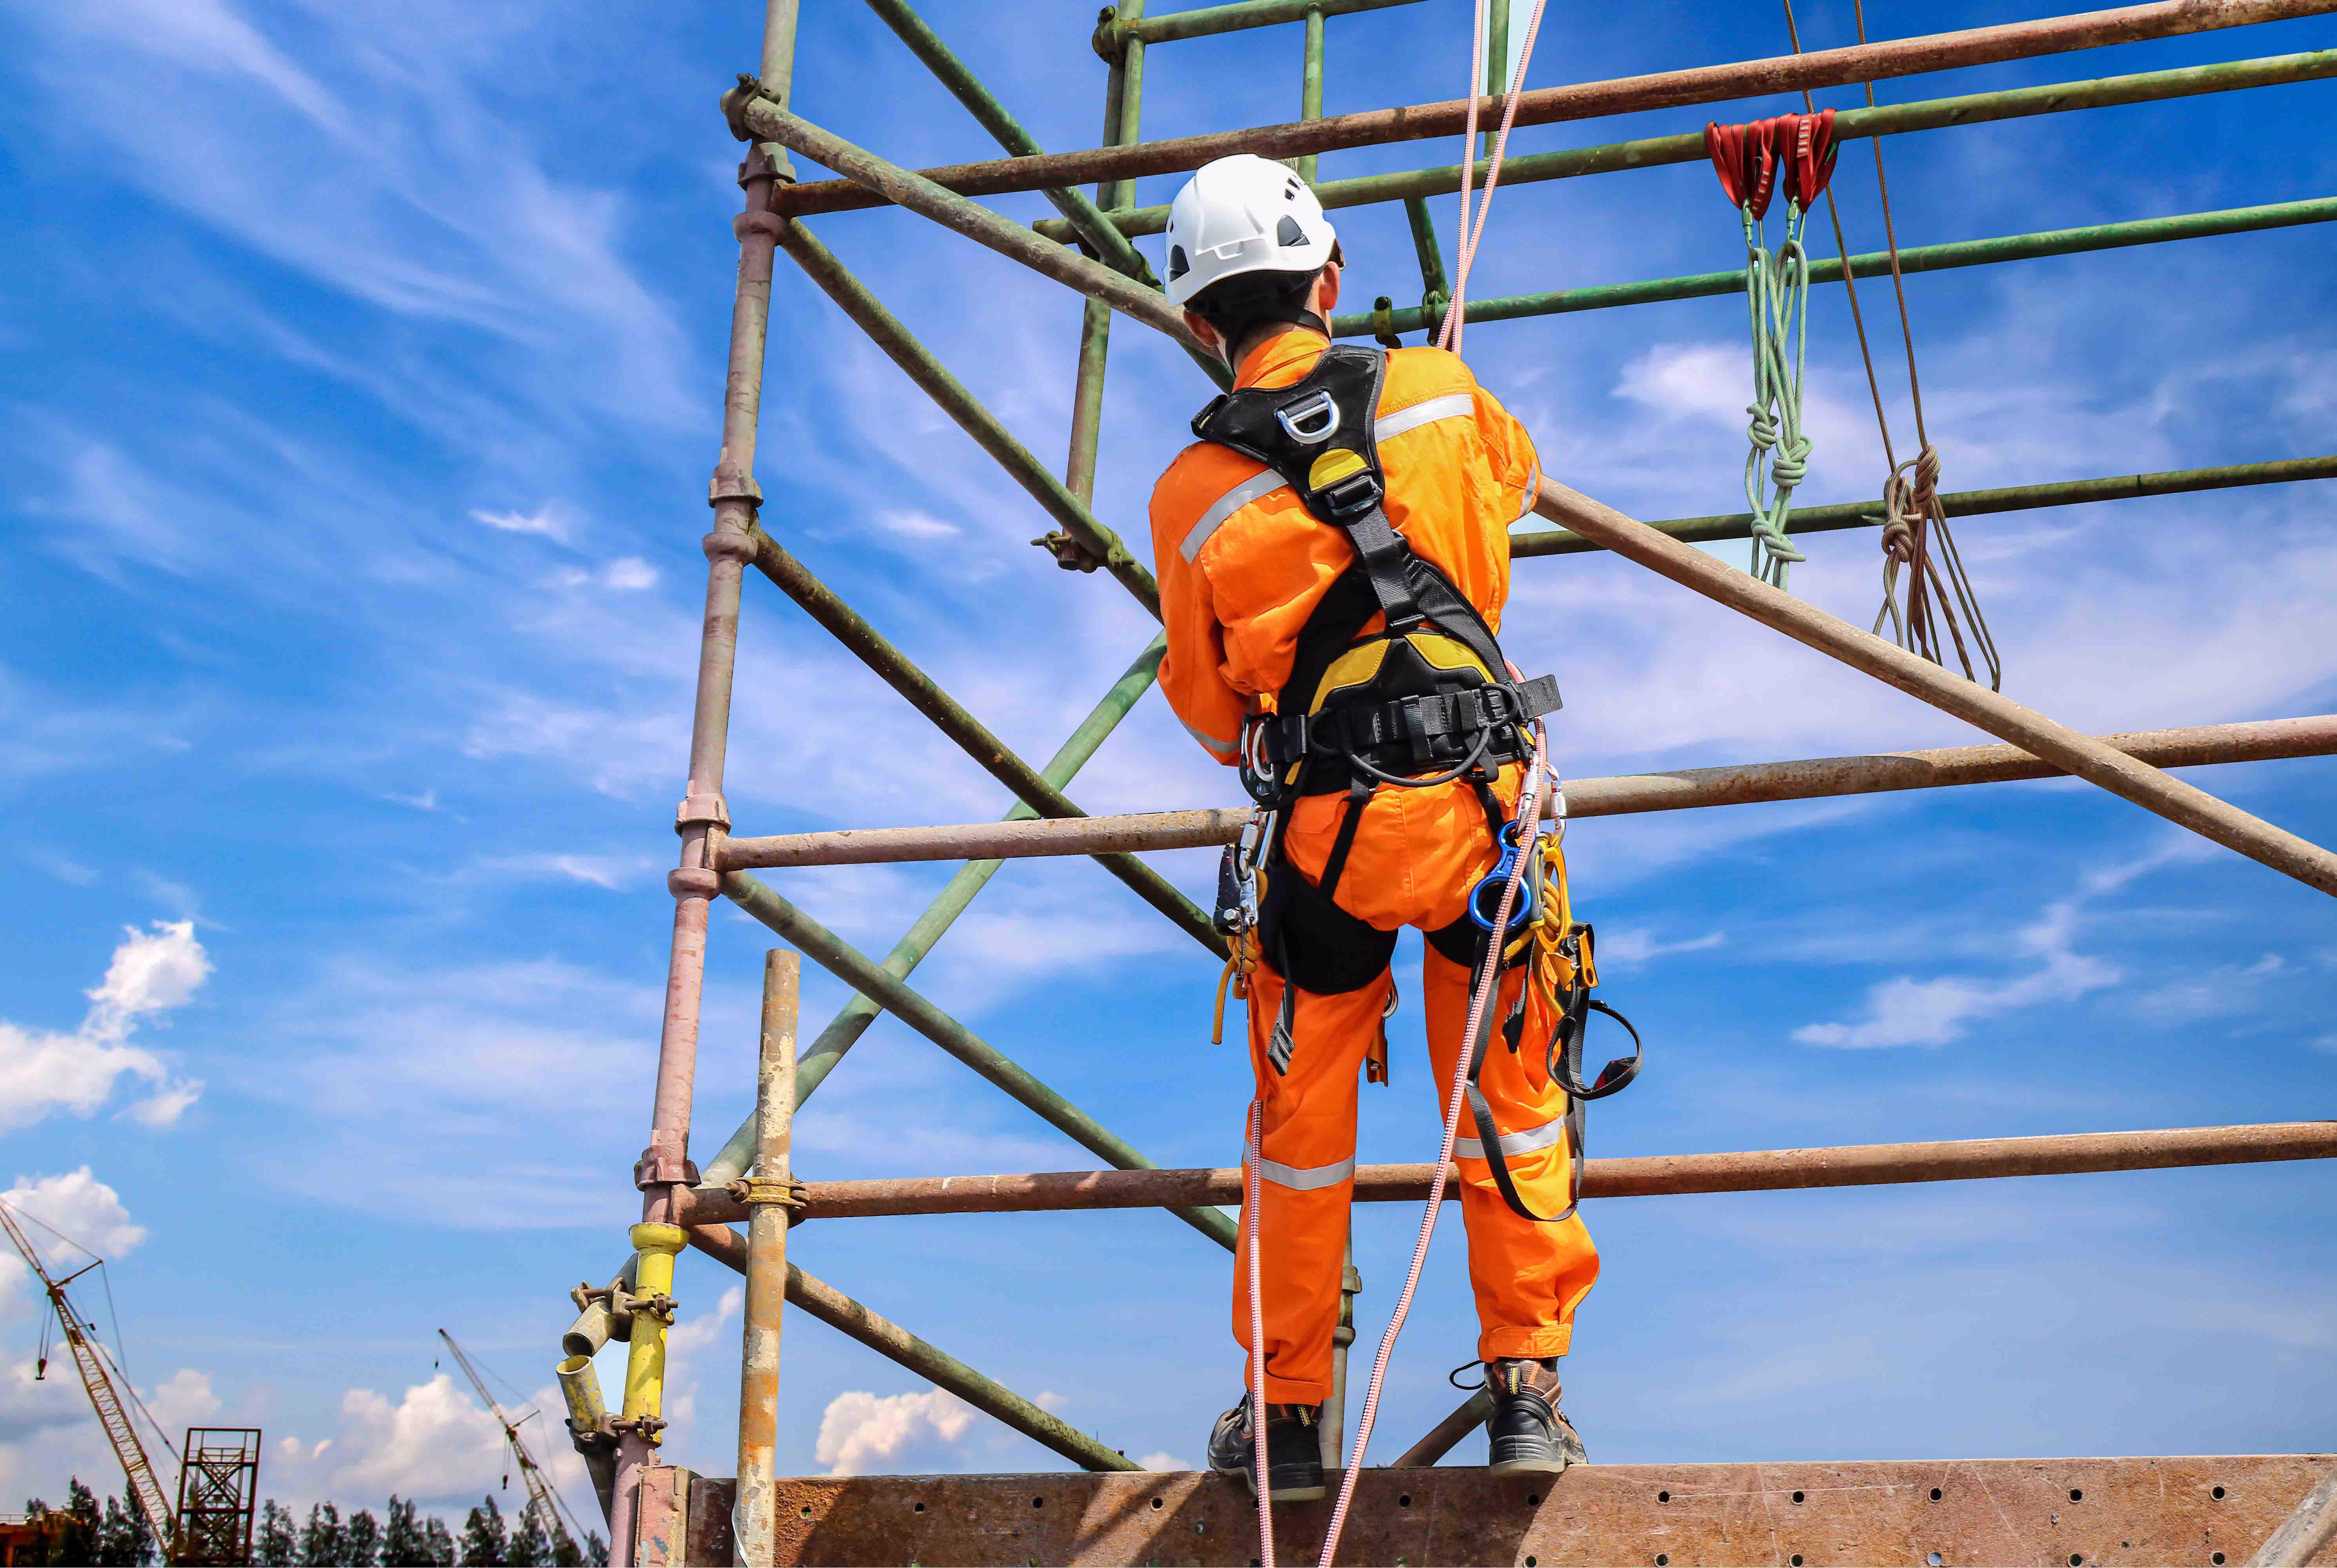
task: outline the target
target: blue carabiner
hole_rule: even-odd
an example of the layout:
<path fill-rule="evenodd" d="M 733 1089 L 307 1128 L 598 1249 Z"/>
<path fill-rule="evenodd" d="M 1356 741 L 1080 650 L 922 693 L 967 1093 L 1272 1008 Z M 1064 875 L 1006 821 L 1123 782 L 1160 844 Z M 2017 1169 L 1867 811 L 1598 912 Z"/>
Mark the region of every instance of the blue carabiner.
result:
<path fill-rule="evenodd" d="M 1519 842 L 1521 823 L 1514 819 L 1503 827 L 1500 839 L 1501 852 L 1496 866 L 1472 888 L 1468 905 L 1469 917 L 1482 931 L 1492 932 L 1501 896 L 1515 869 L 1521 851 Z M 1539 915 L 1539 880 L 1531 875 L 1520 878 L 1519 897 L 1509 920 L 1511 930 L 1531 922 Z"/>

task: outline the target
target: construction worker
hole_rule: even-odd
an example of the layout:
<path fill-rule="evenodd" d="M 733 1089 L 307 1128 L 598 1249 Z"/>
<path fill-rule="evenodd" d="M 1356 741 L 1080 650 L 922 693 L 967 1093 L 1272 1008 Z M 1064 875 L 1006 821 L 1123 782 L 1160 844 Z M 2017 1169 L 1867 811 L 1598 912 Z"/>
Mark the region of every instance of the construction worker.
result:
<path fill-rule="evenodd" d="M 1186 730 L 1277 811 L 1258 880 L 1257 966 L 1250 979 L 1248 1039 L 1261 1109 L 1260 1212 L 1245 1213 L 1233 1294 L 1235 1338 L 1250 1349 L 1247 1228 L 1259 1223 L 1268 1496 L 1278 1501 L 1322 1496 L 1319 1420 L 1330 1378 L 1353 1190 L 1359 1068 L 1385 1080 L 1384 1018 L 1396 1005 L 1390 959 L 1400 927 L 1421 928 L 1433 1104 L 1452 1080 L 1485 931 L 1466 909 L 1519 799 L 1530 720 L 1558 705 L 1552 682 L 1521 682 L 1493 644 L 1509 586 L 1508 529 L 1532 507 L 1539 469 L 1530 438 L 1455 355 L 1437 348 L 1332 347 L 1327 317 L 1339 298 L 1342 254 L 1314 194 L 1285 166 L 1246 153 L 1208 163 L 1175 197 L 1167 232 L 1167 289 L 1191 331 L 1234 371 L 1236 391 L 1210 404 L 1155 490 L 1149 513 L 1168 643 L 1159 683 Z M 1566 1095 L 1515 1037 L 1485 1052 L 1480 1081 L 1500 1135 L 1495 1151 L 1465 1135 L 1456 1148 L 1495 1471 L 1556 1473 L 1585 1454 L 1560 1404 L 1558 1359 L 1568 1350 L 1574 1311 L 1598 1278 L 1597 1251 L 1579 1217 L 1537 1223 L 1567 1209 L 1570 1171 Z M 1209 1462 L 1257 1485 L 1248 1394 L 1212 1431 Z M 1508 1018 L 1522 978 L 1510 969 L 1491 1017 Z"/>

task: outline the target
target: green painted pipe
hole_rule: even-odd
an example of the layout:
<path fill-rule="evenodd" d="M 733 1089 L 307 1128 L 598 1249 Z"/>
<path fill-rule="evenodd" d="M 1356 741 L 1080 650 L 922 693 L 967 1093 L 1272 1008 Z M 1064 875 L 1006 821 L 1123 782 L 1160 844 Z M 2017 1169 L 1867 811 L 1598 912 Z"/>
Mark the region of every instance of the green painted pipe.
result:
<path fill-rule="evenodd" d="M 1842 111 L 1835 121 L 1837 141 L 1873 137 L 2337 77 L 2337 48 L 2207 65 Z M 1706 156 L 1701 131 L 1506 158 L 1501 177 L 1503 187 L 1642 168 L 1704 161 Z M 1319 182 L 1314 190 L 1326 209 L 1456 193 L 1462 170 L 1455 165 Z M 1166 205 L 1113 212 L 1110 220 L 1130 237 L 1155 234 L 1166 228 Z M 1034 226 L 1049 237 L 1068 243 L 1076 232 L 1060 220 L 1045 220 Z"/>
<path fill-rule="evenodd" d="M 2244 208 L 1901 249 L 1900 270 L 1911 274 L 2337 220 L 2337 197 Z M 1741 293 L 1745 286 L 1743 270 L 1735 270 L 1467 302 L 1468 322 L 1508 320 Z M 1374 312 L 1335 317 L 1335 336 L 1364 336 L 1375 330 Z M 1885 276 L 1892 270 L 1888 253 L 1867 253 L 1850 258 L 1854 277 Z M 1430 325 L 1423 310 L 1407 309 L 1389 313 L 1393 332 L 1421 330 Z M 1843 266 L 1838 258 L 1813 260 L 1809 278 L 1814 284 L 1841 280 Z"/>
<path fill-rule="evenodd" d="M 2236 487 L 2337 478 L 2337 454 L 2306 458 L 1949 493 L 1939 497 L 1950 516 L 1978 515 Z M 1882 525 L 1881 503 L 1872 501 L 1797 508 L 1791 521 L 1794 534 Z M 1676 539 L 1691 542 L 1749 538 L 1751 513 L 1667 520 L 1648 525 Z M 1603 548 L 1567 530 L 1548 530 L 1511 535 L 1511 558 L 1592 552 Z"/>
<path fill-rule="evenodd" d="M 1160 617 L 1159 587 L 1150 570 L 1012 435 L 1003 425 L 830 251 L 797 222 L 782 219 L 778 242 L 802 268 L 888 356 L 1021 485 L 1067 531 L 1078 539 L 1157 620 Z"/>
<path fill-rule="evenodd" d="M 1006 151 L 1017 156 L 1043 156 L 1044 149 L 904 0 L 867 0 L 867 4 Z M 1041 192 L 1099 254 L 1100 259 L 1129 276 L 1158 286 L 1148 263 L 1089 197 L 1073 188 L 1051 188 Z"/>
<path fill-rule="evenodd" d="M 855 989 L 865 995 L 1094 1154 L 1120 1169 L 1158 1169 L 1155 1164 L 898 979 L 890 974 L 750 873 L 736 871 L 723 877 L 722 891 L 733 902 Z M 1171 1213 L 1229 1250 L 1235 1246 L 1235 1222 L 1220 1210 L 1207 1206 L 1172 1209 Z"/>
<path fill-rule="evenodd" d="M 1165 648 L 1165 633 L 1149 645 L 1057 751 L 1041 774 L 1054 787 L 1066 787 L 1155 682 Z M 888 974 L 906 979 L 1005 862 L 986 859 L 963 865 L 886 955 L 882 966 Z M 813 1093 L 884 1010 L 879 1005 L 856 992 L 797 1057 L 795 1089 L 798 1106 Z M 704 1169 L 703 1183 L 718 1187 L 748 1172 L 756 1146 L 755 1117 L 750 1114 Z M 1037 816 L 1028 804 L 1017 803 L 1004 820 L 1030 820 Z"/>
<path fill-rule="evenodd" d="M 1033 809 L 1033 814 L 1060 818 L 1087 814 L 1032 768 L 782 546 L 757 526 L 748 531 L 756 550 L 754 566 L 983 767 Z M 1094 857 L 1103 867 L 1221 959 L 1227 952 L 1208 917 L 1149 866 L 1132 854 Z"/>
<path fill-rule="evenodd" d="M 1322 117 L 1325 35 L 1325 12 L 1320 5 L 1313 5 L 1305 12 L 1302 64 L 1300 121 L 1315 121 Z M 1317 156 L 1309 152 L 1293 161 L 1293 167 L 1302 179 L 1312 186 L 1316 179 Z"/>
<path fill-rule="evenodd" d="M 1301 21 L 1314 9 L 1327 16 L 1354 14 L 1418 3 L 1414 0 L 1243 0 L 1236 4 L 1150 15 L 1106 13 L 1095 33 L 1096 50 L 1109 59 L 1106 50 L 1123 39 L 1157 44 Z"/>

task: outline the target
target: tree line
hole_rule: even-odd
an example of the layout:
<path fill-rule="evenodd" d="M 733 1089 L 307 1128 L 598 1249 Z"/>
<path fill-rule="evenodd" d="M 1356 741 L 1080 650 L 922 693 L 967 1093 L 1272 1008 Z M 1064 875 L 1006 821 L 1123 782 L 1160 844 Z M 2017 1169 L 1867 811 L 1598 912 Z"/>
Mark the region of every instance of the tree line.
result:
<path fill-rule="evenodd" d="M 273 1498 L 264 1502 L 254 1523 L 253 1563 L 321 1568 L 446 1568 L 455 1564 L 487 1564 L 523 1568 L 598 1568 L 608 1562 L 607 1545 L 596 1533 L 588 1533 L 581 1546 L 563 1534 L 550 1534 L 536 1514 L 525 1509 L 512 1522 L 491 1495 L 469 1510 L 458 1537 L 438 1515 L 421 1516 L 414 1501 L 391 1495 L 384 1518 L 362 1508 L 345 1518 L 332 1502 L 313 1505 L 304 1524 Z M 161 1561 L 142 1513 L 120 1496 L 102 1499 L 75 1477 L 70 1481 L 68 1504 L 54 1511 L 40 1498 L 28 1501 L 27 1513 L 58 1518 L 62 1526 L 50 1534 L 45 1559 L 21 1557 L 17 1560 L 59 1565 L 132 1568 Z"/>

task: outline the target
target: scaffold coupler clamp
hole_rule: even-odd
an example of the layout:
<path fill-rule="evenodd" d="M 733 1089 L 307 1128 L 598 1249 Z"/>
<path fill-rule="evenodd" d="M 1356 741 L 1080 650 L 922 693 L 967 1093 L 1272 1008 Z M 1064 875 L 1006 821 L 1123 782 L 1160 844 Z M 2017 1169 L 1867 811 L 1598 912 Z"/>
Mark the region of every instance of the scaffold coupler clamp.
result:
<path fill-rule="evenodd" d="M 696 1186 L 700 1183 L 700 1174 L 694 1162 L 678 1152 L 660 1148 L 654 1145 L 645 1150 L 632 1171 L 637 1190 L 645 1191 L 652 1187 L 679 1185 Z"/>
<path fill-rule="evenodd" d="M 772 1204 L 786 1209 L 787 1224 L 791 1227 L 804 1219 L 808 1198 L 808 1188 L 804 1183 L 791 1178 L 770 1178 L 746 1176 L 726 1183 L 724 1190 L 735 1200 L 751 1208 Z"/>
<path fill-rule="evenodd" d="M 637 1417 L 614 1417 L 609 1422 L 610 1431 L 619 1436 L 637 1431 L 644 1439 L 653 1443 L 658 1441 L 658 1434 L 670 1424 L 664 1419 L 655 1415 L 646 1414 Z"/>
<path fill-rule="evenodd" d="M 1032 546 L 1048 550 L 1052 554 L 1060 570 L 1092 573 L 1103 564 L 1102 558 L 1096 554 L 1081 541 L 1066 530 L 1055 530 L 1030 541 Z"/>
<path fill-rule="evenodd" d="M 635 1296 L 620 1285 L 611 1289 L 609 1305 L 612 1315 L 631 1319 L 648 1317 L 668 1326 L 674 1323 L 678 1300 L 662 1291 L 645 1296 Z"/>

